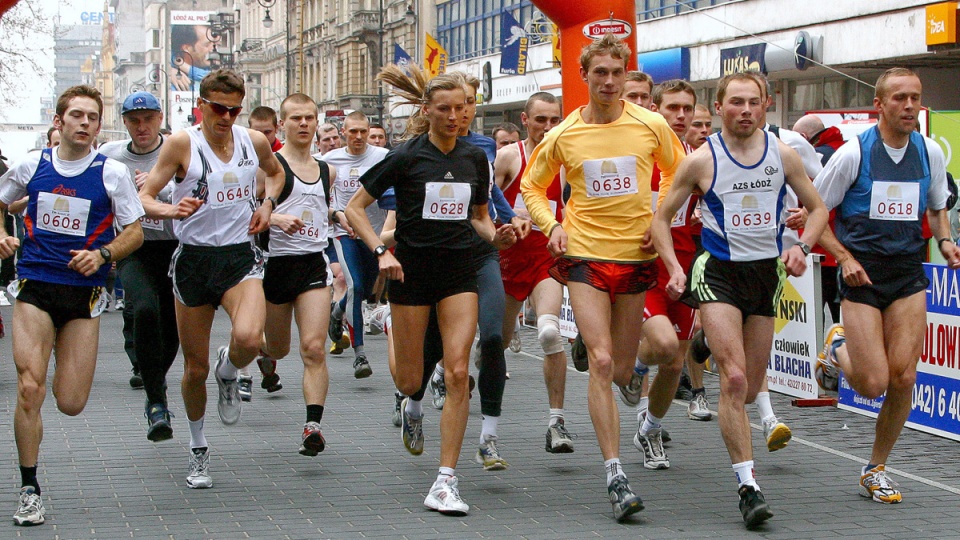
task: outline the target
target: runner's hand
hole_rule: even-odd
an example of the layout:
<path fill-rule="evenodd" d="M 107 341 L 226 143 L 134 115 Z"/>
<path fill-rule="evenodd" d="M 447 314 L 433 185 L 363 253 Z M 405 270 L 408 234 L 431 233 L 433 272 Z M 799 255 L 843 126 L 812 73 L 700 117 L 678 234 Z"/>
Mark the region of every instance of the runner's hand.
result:
<path fill-rule="evenodd" d="M 138 191 L 142 188 L 149 174 L 149 172 L 140 171 L 139 169 L 136 169 L 134 178 L 136 186 Z"/>
<path fill-rule="evenodd" d="M 517 239 L 513 225 L 509 224 L 505 224 L 500 226 L 496 231 L 492 244 L 493 246 L 499 250 L 507 249 L 515 243 Z"/>
<path fill-rule="evenodd" d="M 284 214 L 271 214 L 270 221 L 270 225 L 279 227 L 284 232 L 290 235 L 294 234 L 302 228 L 305 224 L 301 219 L 292 215 Z"/>
<path fill-rule="evenodd" d="M 184 219 L 194 214 L 204 202 L 200 199 L 191 197 L 183 197 L 174 208 L 174 214 L 169 218 L 176 219 Z"/>
<path fill-rule="evenodd" d="M 99 251 L 77 250 L 71 250 L 69 254 L 73 257 L 68 264 L 69 268 L 78 272 L 85 276 L 89 276 L 95 273 L 100 269 L 102 258 Z"/>
<path fill-rule="evenodd" d="M 790 216 L 785 221 L 785 225 L 792 230 L 797 230 L 805 227 L 805 225 L 808 215 L 806 208 L 789 208 Z"/>
<path fill-rule="evenodd" d="M 547 247 L 553 257 L 559 257 L 564 255 L 566 251 L 568 238 L 561 225 L 559 225 L 554 227 L 550 234 L 550 238 Z"/>
<path fill-rule="evenodd" d="M 269 228 L 270 224 L 271 209 L 265 204 L 261 204 L 259 208 L 256 210 L 251 218 L 250 224 L 248 228 L 248 234 L 258 234 L 265 231 Z"/>
<path fill-rule="evenodd" d="M 954 242 L 943 242 L 941 245 L 941 253 L 946 260 L 948 267 L 952 269 L 956 269 L 960 268 L 960 248 Z"/>
<path fill-rule="evenodd" d="M 387 279 L 397 280 L 403 282 L 404 278 L 401 264 L 389 250 L 378 258 L 380 273 Z"/>
<path fill-rule="evenodd" d="M 514 228 L 518 240 L 523 240 L 531 231 L 532 227 L 532 223 L 530 219 L 521 217 L 518 215 L 510 221 Z"/>
<path fill-rule="evenodd" d="M 847 285 L 851 287 L 857 287 L 867 285 L 872 285 L 872 282 L 859 262 L 851 256 L 841 263 L 842 278 Z"/>
<path fill-rule="evenodd" d="M 673 300 L 677 301 L 684 292 L 687 278 L 683 271 L 680 271 L 675 274 L 671 275 L 666 287 L 666 291 L 669 297 Z"/>
<path fill-rule="evenodd" d="M 640 249 L 645 253 L 652 254 L 657 253 L 653 243 L 651 231 L 648 229 L 644 234 L 641 241 Z"/>
<path fill-rule="evenodd" d="M 14 255 L 20 245 L 19 239 L 13 236 L 5 236 L 0 242 L 0 259 L 6 259 Z"/>
<path fill-rule="evenodd" d="M 781 259 L 783 261 L 786 271 L 789 276 L 801 276 L 806 270 L 806 258 L 803 254 L 802 249 L 795 245 L 789 248 L 782 254 Z"/>

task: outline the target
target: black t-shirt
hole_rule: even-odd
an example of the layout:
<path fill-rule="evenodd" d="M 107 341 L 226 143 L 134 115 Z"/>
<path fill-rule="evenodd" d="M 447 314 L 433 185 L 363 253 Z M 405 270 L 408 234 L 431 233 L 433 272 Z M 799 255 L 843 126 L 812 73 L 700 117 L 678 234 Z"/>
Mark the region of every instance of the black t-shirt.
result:
<path fill-rule="evenodd" d="M 476 233 L 470 221 L 473 205 L 485 205 L 488 201 L 489 165 L 484 151 L 475 146 L 459 141 L 450 153 L 444 154 L 423 134 L 391 150 L 384 159 L 365 173 L 360 179 L 366 191 L 378 200 L 389 187 L 395 188 L 397 216 L 396 238 L 398 242 L 413 247 L 441 247 L 455 249 L 470 248 Z"/>

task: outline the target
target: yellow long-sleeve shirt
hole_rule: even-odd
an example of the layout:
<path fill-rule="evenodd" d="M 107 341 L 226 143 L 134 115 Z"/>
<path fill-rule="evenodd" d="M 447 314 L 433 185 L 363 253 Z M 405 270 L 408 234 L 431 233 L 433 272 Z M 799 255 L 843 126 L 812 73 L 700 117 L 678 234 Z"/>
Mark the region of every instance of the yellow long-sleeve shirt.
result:
<path fill-rule="evenodd" d="M 587 124 L 582 117 L 582 107 L 573 112 L 559 125 L 550 131 L 536 148 L 530 158 L 521 181 L 521 192 L 526 206 L 534 222 L 544 231 L 550 232 L 557 223 L 545 193 L 562 165 L 567 183 L 571 186 L 571 197 L 566 205 L 562 227 L 568 236 L 566 256 L 601 261 L 633 263 L 656 258 L 655 254 L 644 253 L 640 248 L 642 238 L 652 221 L 650 179 L 655 162 L 663 174 L 660 186 L 661 194 L 669 189 L 676 169 L 685 154 L 682 144 L 662 116 L 628 102 L 623 102 L 624 109 L 619 119 L 607 124 Z"/>

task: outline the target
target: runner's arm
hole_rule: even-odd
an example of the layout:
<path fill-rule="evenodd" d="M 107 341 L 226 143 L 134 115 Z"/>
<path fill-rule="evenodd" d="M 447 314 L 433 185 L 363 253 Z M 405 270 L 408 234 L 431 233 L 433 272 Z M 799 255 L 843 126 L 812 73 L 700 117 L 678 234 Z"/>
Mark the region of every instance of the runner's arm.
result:
<path fill-rule="evenodd" d="M 270 227 L 270 215 L 275 209 L 275 202 L 282 192 L 285 180 L 285 172 L 272 150 L 266 136 L 257 131 L 248 129 L 248 133 L 253 143 L 260 164 L 260 168 L 265 174 L 264 185 L 263 202 L 251 218 L 248 233 L 253 234 L 263 232 Z"/>
<path fill-rule="evenodd" d="M 803 207 L 808 212 L 803 234 L 800 236 L 800 241 L 810 246 L 815 245 L 826 227 L 829 218 L 829 214 L 814 185 L 810 182 L 799 155 L 790 147 L 780 142 L 780 150 L 786 181 L 794 191 Z M 795 244 L 783 254 L 782 258 L 788 273 L 794 276 L 802 275 L 806 269 L 806 257 L 799 245 Z"/>
<path fill-rule="evenodd" d="M 672 184 L 666 193 L 661 189 L 660 202 L 653 218 L 651 229 L 655 248 L 670 274 L 670 279 L 666 288 L 669 295 L 676 300 L 683 293 L 686 283 L 685 270 L 676 257 L 671 231 L 671 226 L 673 217 L 696 187 L 700 186 L 702 178 L 710 178 L 712 174 L 712 159 L 705 145 L 682 161 L 672 177 Z"/>
<path fill-rule="evenodd" d="M 191 150 L 189 136 L 185 131 L 180 131 L 167 138 L 161 147 L 157 162 L 149 172 L 146 180 L 139 192 L 139 197 L 147 217 L 158 219 L 182 219 L 190 216 L 203 204 L 202 200 L 191 197 L 186 197 L 174 204 L 164 203 L 156 199 L 158 195 L 176 174 L 185 175 L 189 163 L 184 164 L 184 156 L 191 156 Z"/>

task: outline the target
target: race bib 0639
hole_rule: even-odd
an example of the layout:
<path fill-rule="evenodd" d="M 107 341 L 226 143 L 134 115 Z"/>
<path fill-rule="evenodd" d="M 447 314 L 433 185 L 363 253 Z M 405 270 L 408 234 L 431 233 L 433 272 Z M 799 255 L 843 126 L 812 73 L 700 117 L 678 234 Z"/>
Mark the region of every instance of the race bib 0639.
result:
<path fill-rule="evenodd" d="M 587 160 L 583 162 L 583 171 L 586 190 L 588 198 L 601 197 L 608 197 L 638 193 L 638 187 L 636 165 L 636 158 L 632 156 L 621 156 L 596 160 Z"/>
<path fill-rule="evenodd" d="M 744 193 L 740 192 L 728 193 L 723 198 L 725 230 L 730 231 L 756 231 L 776 228 L 779 224 L 776 214 L 777 192 L 756 192 Z"/>

